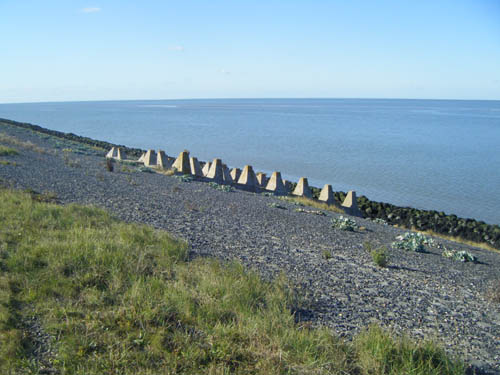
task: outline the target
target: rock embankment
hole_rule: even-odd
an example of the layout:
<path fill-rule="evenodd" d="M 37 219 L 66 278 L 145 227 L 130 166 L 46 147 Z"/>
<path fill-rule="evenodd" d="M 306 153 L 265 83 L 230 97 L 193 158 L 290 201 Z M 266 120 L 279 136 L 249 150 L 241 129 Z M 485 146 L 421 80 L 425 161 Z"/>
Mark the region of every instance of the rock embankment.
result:
<path fill-rule="evenodd" d="M 142 222 L 164 229 L 189 242 L 193 256 L 209 256 L 227 260 L 238 260 L 269 279 L 283 272 L 307 297 L 297 315 L 316 324 L 327 325 L 341 336 L 348 338 L 370 323 L 376 322 L 401 334 L 405 333 L 414 339 L 425 338 L 437 340 L 450 353 L 492 373 L 500 373 L 500 306 L 487 298 L 487 292 L 494 281 L 500 279 L 500 254 L 436 239 L 449 248 L 468 250 L 479 259 L 479 263 L 463 263 L 442 257 L 440 248 L 430 246 L 424 254 L 391 248 L 391 242 L 404 231 L 395 227 L 378 224 L 366 219 L 354 218 L 358 225 L 366 229 L 350 232 L 333 229 L 330 220 L 340 215 L 326 210 L 322 216 L 296 210 L 297 206 L 277 198 L 237 190 L 226 192 L 199 181 L 186 182 L 174 176 L 142 172 L 132 165 L 115 163 L 113 172 L 107 171 L 103 152 L 98 153 L 90 148 L 78 147 L 72 141 L 48 136 L 44 137 L 28 129 L 0 123 L 0 132 L 34 143 L 38 148 L 19 148 L 20 155 L 1 157 L 9 163 L 0 165 L 0 178 L 3 184 L 19 188 L 53 193 L 61 203 L 94 204 L 108 209 L 121 219 L 131 222 Z M 387 268 L 378 268 L 363 246 L 366 241 L 374 247 L 387 246 L 390 250 L 390 262 Z"/>

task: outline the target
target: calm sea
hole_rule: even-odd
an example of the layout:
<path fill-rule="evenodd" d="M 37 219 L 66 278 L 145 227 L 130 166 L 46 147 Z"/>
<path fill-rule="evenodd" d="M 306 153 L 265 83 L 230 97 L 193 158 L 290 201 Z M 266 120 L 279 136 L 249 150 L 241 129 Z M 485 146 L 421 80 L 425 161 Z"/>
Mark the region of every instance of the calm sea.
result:
<path fill-rule="evenodd" d="M 187 148 L 202 161 L 219 157 L 231 167 L 252 164 L 256 170 L 265 172 L 280 171 L 284 177 L 295 181 L 302 176 L 308 177 L 310 184 L 320 187 L 330 182 L 335 190 L 355 190 L 371 199 L 406 206 L 443 211 L 496 224 L 500 223 L 500 101 L 312 99 L 256 99 L 224 100 L 115 101 L 19 104 L 0 104 L 0 117 L 32 123 L 48 128 L 141 148 L 163 149 L 172 156 Z"/>

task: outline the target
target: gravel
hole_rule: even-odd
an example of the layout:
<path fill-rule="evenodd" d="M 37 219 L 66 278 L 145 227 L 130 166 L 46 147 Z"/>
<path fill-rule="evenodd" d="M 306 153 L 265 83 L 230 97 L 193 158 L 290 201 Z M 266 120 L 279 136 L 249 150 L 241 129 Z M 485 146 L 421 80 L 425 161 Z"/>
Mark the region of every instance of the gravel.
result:
<path fill-rule="evenodd" d="M 77 154 L 62 148 L 76 149 L 75 144 L 14 126 L 0 124 L 0 132 L 30 141 L 47 151 L 43 153 L 27 148 L 18 147 L 20 155 L 0 158 L 14 163 L 0 166 L 0 181 L 16 188 L 55 193 L 61 203 L 93 204 L 110 210 L 117 217 L 128 222 L 146 223 L 169 232 L 189 243 L 192 256 L 206 256 L 229 260 L 237 260 L 270 280 L 283 272 L 305 296 L 305 303 L 297 313 L 298 318 L 311 320 L 314 325 L 325 325 L 347 340 L 371 323 L 377 323 L 399 335 L 405 334 L 414 339 L 432 339 L 439 343 L 451 354 L 465 360 L 480 372 L 500 374 L 500 305 L 486 298 L 493 281 L 500 279 L 500 254 L 439 239 L 434 240 L 449 248 L 469 251 L 478 258 L 479 263 L 463 263 L 442 257 L 439 247 L 427 247 L 425 253 L 408 252 L 391 248 L 391 244 L 404 230 L 358 218 L 352 218 L 365 229 L 352 232 L 333 229 L 330 220 L 341 215 L 325 210 L 325 216 L 295 211 L 296 205 L 276 198 L 235 189 L 231 192 L 220 191 L 201 181 L 183 182 L 177 178 L 154 173 L 138 172 L 136 166 L 116 163 L 114 172 L 107 172 L 103 153 L 80 148 Z M 388 246 L 390 255 L 389 268 L 378 268 L 362 245 L 368 241 L 375 247 Z M 284 208 L 272 207 L 273 202 Z"/>

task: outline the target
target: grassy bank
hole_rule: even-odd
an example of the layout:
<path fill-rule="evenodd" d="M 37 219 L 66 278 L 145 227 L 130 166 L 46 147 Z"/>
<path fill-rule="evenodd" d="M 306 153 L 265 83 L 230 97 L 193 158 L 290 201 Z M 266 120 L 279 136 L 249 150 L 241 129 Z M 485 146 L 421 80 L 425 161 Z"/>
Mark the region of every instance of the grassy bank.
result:
<path fill-rule="evenodd" d="M 205 259 L 188 260 L 186 244 L 173 239 L 166 233 L 146 226 L 121 223 L 100 209 L 75 205 L 63 206 L 42 202 L 51 199 L 38 195 L 0 189 L 0 373 L 121 374 L 228 373 L 251 374 L 463 374 L 463 365 L 448 359 L 441 349 L 430 343 L 413 343 L 407 340 L 396 340 L 375 326 L 368 329 L 351 343 L 345 343 L 325 329 L 311 329 L 308 324 L 297 323 L 291 311 L 299 302 L 283 277 L 269 284 L 236 263 L 227 264 Z"/>

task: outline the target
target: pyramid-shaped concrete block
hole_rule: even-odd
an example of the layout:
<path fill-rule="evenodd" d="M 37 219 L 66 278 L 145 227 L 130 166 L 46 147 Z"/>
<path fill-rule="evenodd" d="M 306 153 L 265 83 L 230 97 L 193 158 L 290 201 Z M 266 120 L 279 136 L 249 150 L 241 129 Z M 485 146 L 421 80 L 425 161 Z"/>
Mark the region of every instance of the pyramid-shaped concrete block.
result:
<path fill-rule="evenodd" d="M 312 199 L 312 195 L 311 191 L 309 187 L 307 178 L 303 177 L 301 177 L 298 182 L 297 185 L 292 194 L 297 196 L 301 196 Z"/>
<path fill-rule="evenodd" d="M 291 182 L 287 180 L 283 180 L 283 184 L 285 188 L 286 194 L 290 194 L 292 192 L 293 186 Z"/>
<path fill-rule="evenodd" d="M 282 180 L 281 173 L 279 172 L 273 172 L 266 186 L 266 190 L 274 192 L 276 194 L 281 195 L 286 194 L 286 190 Z"/>
<path fill-rule="evenodd" d="M 115 158 L 118 160 L 125 160 L 126 158 L 126 154 L 124 150 L 122 150 L 119 146 L 117 149 L 117 153 Z"/>
<path fill-rule="evenodd" d="M 233 168 L 230 173 L 231 177 L 234 183 L 238 181 L 241 174 L 241 169 L 237 168 Z"/>
<path fill-rule="evenodd" d="M 206 177 L 210 179 L 219 184 L 223 184 L 224 180 L 222 163 L 221 159 L 215 158 L 211 164 L 210 169 Z"/>
<path fill-rule="evenodd" d="M 106 158 L 115 158 L 115 157 L 117 153 L 116 147 L 112 147 L 110 151 L 106 154 Z"/>
<path fill-rule="evenodd" d="M 171 158 L 168 157 L 164 151 L 160 150 L 158 150 L 157 157 L 157 166 L 163 169 L 169 169 L 171 168 L 173 163 Z"/>
<path fill-rule="evenodd" d="M 332 189 L 332 186 L 329 184 L 325 184 L 323 188 L 320 193 L 318 200 L 326 203 L 330 205 L 334 204 L 335 201 Z"/>
<path fill-rule="evenodd" d="M 142 153 L 142 154 L 138 160 L 138 162 L 139 162 L 143 163 L 146 155 L 146 153 Z"/>
<path fill-rule="evenodd" d="M 350 215 L 359 217 L 363 217 L 363 216 L 357 205 L 357 201 L 356 192 L 354 191 L 349 191 L 346 196 L 343 203 L 342 202 L 342 207 L 346 213 Z"/>
<path fill-rule="evenodd" d="M 223 164 L 222 166 L 223 172 L 223 176 L 224 184 L 228 184 L 228 185 L 233 183 L 233 181 L 232 177 L 230 173 L 230 171 L 226 164 Z"/>
<path fill-rule="evenodd" d="M 197 158 L 195 157 L 191 157 L 190 160 L 190 168 L 191 172 L 190 173 L 195 176 L 202 177 L 203 177 L 203 173 L 199 162 Z"/>
<path fill-rule="evenodd" d="M 258 182 L 257 180 L 254 172 L 252 166 L 248 165 L 246 165 L 243 169 L 243 170 L 238 180 L 238 184 L 248 190 L 253 191 L 257 188 Z"/>
<path fill-rule="evenodd" d="M 146 153 L 143 161 L 145 166 L 153 167 L 157 165 L 157 155 L 155 151 L 150 149 Z"/>
<path fill-rule="evenodd" d="M 266 187 L 268 180 L 266 174 L 262 172 L 258 172 L 256 175 L 256 177 L 259 187 L 264 188 Z"/>
<path fill-rule="evenodd" d="M 210 162 L 206 162 L 202 169 L 203 176 L 207 176 L 210 170 L 211 164 Z"/>
<path fill-rule="evenodd" d="M 183 150 L 179 155 L 175 161 L 173 165 L 173 169 L 174 167 L 179 173 L 186 174 L 191 174 L 191 170 L 189 158 L 189 151 Z"/>

